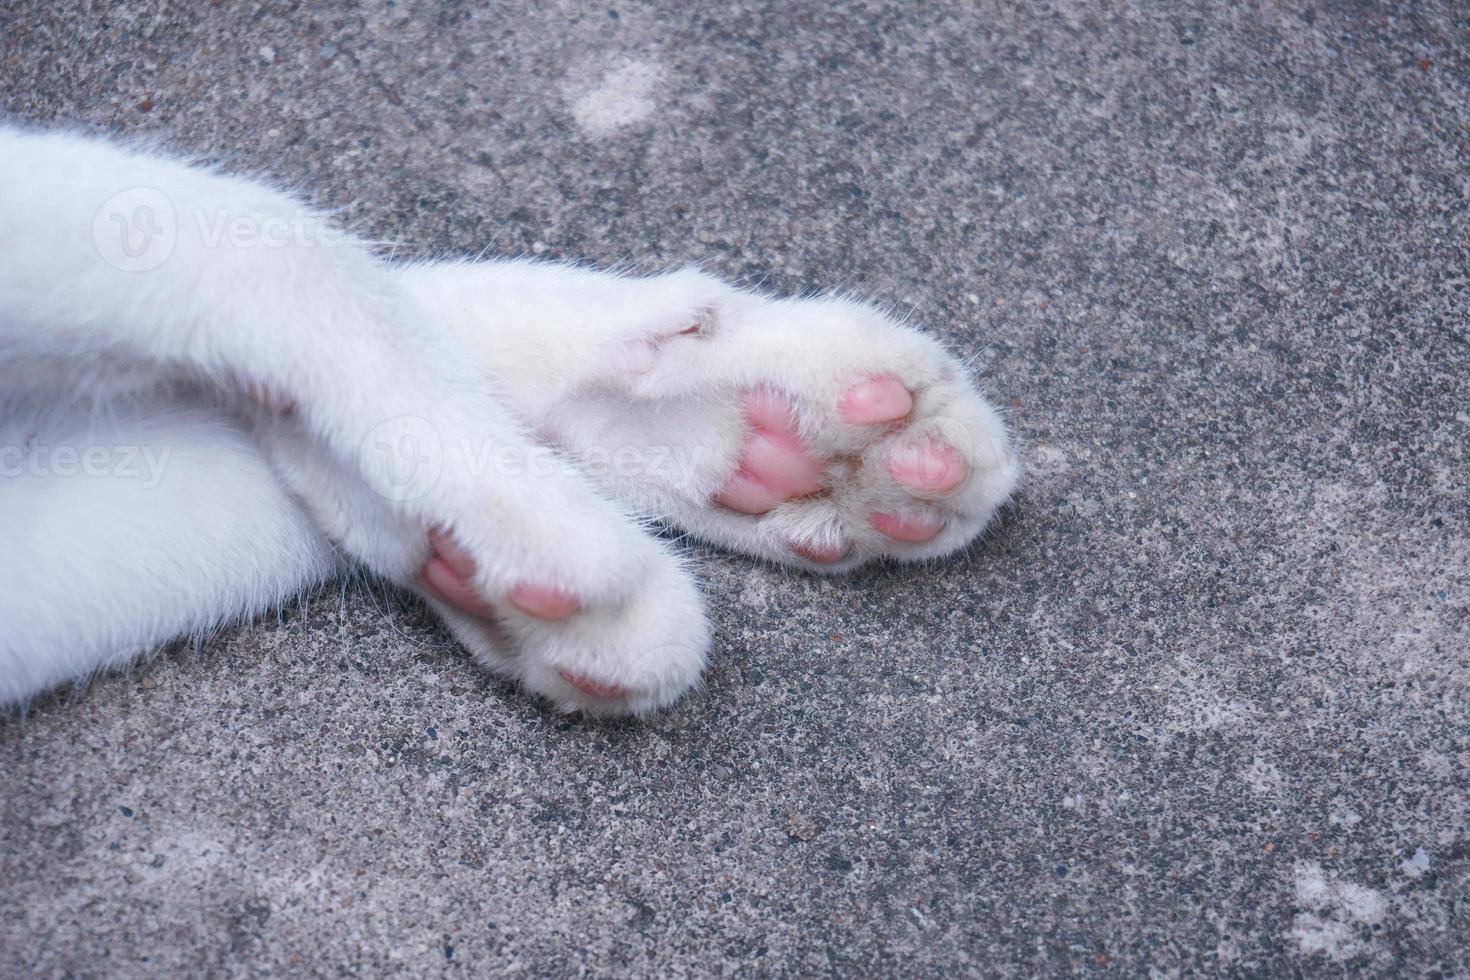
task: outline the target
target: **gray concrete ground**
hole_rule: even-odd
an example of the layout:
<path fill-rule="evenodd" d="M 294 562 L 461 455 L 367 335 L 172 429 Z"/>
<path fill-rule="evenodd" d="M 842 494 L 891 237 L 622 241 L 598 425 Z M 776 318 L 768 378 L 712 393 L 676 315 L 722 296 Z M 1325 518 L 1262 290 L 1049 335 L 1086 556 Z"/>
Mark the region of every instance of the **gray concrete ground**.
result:
<path fill-rule="evenodd" d="M 783 574 L 710 550 L 699 558 L 720 635 L 706 690 L 650 723 L 593 724 L 559 718 L 478 673 L 412 600 L 353 586 L 0 723 L 0 972 L 59 975 L 496 973 L 685 975 L 1470 972 L 1470 712 L 1467 284 L 1470 280 L 1470 13 L 1463 4 L 1092 5 L 609 3 L 415 5 L 7 4 L 0 13 L 1 108 L 23 119 L 140 134 L 291 184 L 410 255 L 524 252 L 658 265 L 689 261 L 784 288 L 853 287 L 903 306 L 971 355 L 1023 440 L 1030 475 L 1018 505 L 972 555 L 928 569 L 879 568 L 840 582 Z"/>

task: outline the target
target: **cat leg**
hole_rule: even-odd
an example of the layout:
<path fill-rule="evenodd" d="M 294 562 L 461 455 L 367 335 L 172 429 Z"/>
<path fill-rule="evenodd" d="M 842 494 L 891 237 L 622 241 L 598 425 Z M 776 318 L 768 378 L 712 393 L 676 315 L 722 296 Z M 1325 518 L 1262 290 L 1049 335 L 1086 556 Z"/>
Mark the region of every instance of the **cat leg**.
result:
<path fill-rule="evenodd" d="M 172 640 L 204 633 L 275 607 L 335 574 L 340 564 L 334 548 L 286 492 L 247 431 L 218 409 L 190 403 L 133 401 L 100 412 L 80 407 L 17 409 L 0 426 L 0 625 L 0 706 L 24 702 L 54 686 L 117 667 Z"/>
<path fill-rule="evenodd" d="M 483 591 L 479 559 L 447 527 L 402 531 L 386 499 L 353 476 L 345 463 L 322 451 L 290 415 L 258 410 L 253 432 L 278 476 L 298 494 L 314 525 L 354 554 L 368 552 L 404 534 L 403 547 L 417 547 L 422 537 L 428 550 L 412 581 L 481 665 L 548 699 L 557 709 L 594 715 L 639 714 L 669 705 L 698 681 L 709 639 L 700 597 L 687 570 L 666 543 L 640 531 L 622 536 L 623 524 L 610 525 L 612 533 L 590 534 L 578 515 L 557 504 L 549 491 L 532 517 L 549 547 L 581 543 L 581 558 L 591 566 L 619 575 L 620 593 L 611 597 L 566 585 L 549 573 L 539 578 L 519 574 L 498 593 Z M 567 477 L 584 478 L 569 460 L 549 447 L 499 443 L 486 439 L 467 448 L 488 486 L 507 480 L 530 482 Z M 398 462 L 405 482 L 425 461 L 422 442 L 433 434 L 410 431 L 375 447 Z"/>
<path fill-rule="evenodd" d="M 666 704 L 696 682 L 709 637 L 693 582 L 667 546 L 649 536 L 582 477 L 528 437 L 446 333 L 431 326 L 413 299 L 366 249 L 293 200 L 260 185 L 88 139 L 0 130 L 0 236 L 24 244 L 0 263 L 0 391 L 29 391 L 57 397 L 182 377 L 281 408 L 331 466 L 282 468 L 308 477 L 290 483 L 316 514 L 330 512 L 340 500 L 372 500 L 334 523 L 342 547 L 380 575 L 412 587 L 440 555 L 428 537 L 434 529 L 470 557 L 473 592 L 496 613 L 497 622 L 449 617 L 458 634 L 490 664 L 561 705 L 596 711 L 638 711 Z M 576 597 L 577 614 L 554 621 L 513 600 L 526 590 L 553 589 Z M 568 675 L 627 693 L 617 698 L 600 698 L 565 680 Z"/>
<path fill-rule="evenodd" d="M 734 550 L 813 571 L 843 572 L 878 556 L 911 562 L 951 554 L 977 538 L 1011 494 L 1021 474 L 1005 425 L 960 362 L 931 335 L 897 322 L 872 306 L 844 298 L 781 299 L 741 290 L 690 269 L 641 279 L 552 264 L 516 261 L 410 267 L 397 273 L 459 340 L 527 423 L 583 460 L 591 474 L 621 501 Z"/>

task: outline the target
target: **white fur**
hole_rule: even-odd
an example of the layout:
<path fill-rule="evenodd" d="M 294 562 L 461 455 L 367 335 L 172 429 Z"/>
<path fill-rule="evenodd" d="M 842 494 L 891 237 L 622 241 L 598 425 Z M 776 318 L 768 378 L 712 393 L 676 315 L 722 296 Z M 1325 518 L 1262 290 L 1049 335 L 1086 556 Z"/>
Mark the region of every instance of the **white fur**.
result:
<path fill-rule="evenodd" d="M 841 535 L 857 547 L 839 571 L 871 557 L 926 558 L 955 551 L 980 533 L 1018 475 L 1001 422 L 935 341 L 850 300 L 769 300 L 690 270 L 644 279 L 525 261 L 388 266 L 293 199 L 251 182 L 94 140 L 0 129 L 0 240 L 12 243 L 0 267 L 0 692 L 0 704 L 20 702 L 51 686 L 114 666 L 172 639 L 262 611 L 335 573 L 344 556 L 407 586 L 427 557 L 426 531 L 444 527 L 476 558 L 478 590 L 497 606 L 498 628 L 434 604 L 478 660 L 568 710 L 638 712 L 669 704 L 698 680 L 709 631 L 693 581 L 666 544 L 643 532 L 622 508 L 668 519 L 705 538 L 746 553 L 802 566 L 788 543 Z M 799 397 L 802 433 L 814 449 L 856 460 L 822 501 L 793 501 L 758 519 L 721 510 L 708 500 L 735 468 L 743 436 L 739 391 L 766 384 Z M 936 431 L 968 458 L 975 474 L 946 508 L 947 530 L 927 545 L 897 545 L 870 530 L 865 514 L 907 503 L 878 462 L 891 440 Z M 897 375 L 917 394 L 909 427 L 877 440 L 835 417 L 844 386 L 871 374 Z M 524 581 L 561 585 L 581 598 L 583 610 L 560 624 L 530 618 L 499 598 Z M 630 688 L 618 702 L 588 697 L 560 678 L 563 669 Z M 131 447 L 141 475 L 122 464 Z"/>
<path fill-rule="evenodd" d="M 895 322 L 869 305 L 841 298 L 773 299 L 739 289 L 691 269 L 649 278 L 620 277 L 588 269 L 522 261 L 409 266 L 397 272 L 432 317 L 455 333 L 517 415 L 555 444 L 598 467 L 591 475 L 618 500 L 734 550 L 823 573 L 841 573 L 878 556 L 910 561 L 952 554 L 983 531 L 1019 480 L 1020 470 L 1004 425 L 953 358 L 931 336 Z M 744 433 L 739 401 L 741 391 L 763 385 L 798 395 L 804 441 L 821 455 L 862 459 L 856 473 L 837 465 L 828 470 L 833 493 L 816 500 L 792 500 L 758 519 L 714 506 L 709 500 L 736 467 Z M 903 544 L 880 535 L 867 521 L 872 512 L 908 509 L 915 501 L 887 475 L 882 459 L 895 443 L 934 437 L 960 450 L 974 473 L 957 495 L 931 503 L 949 518 L 940 536 L 921 544 Z M 842 393 L 854 383 L 879 374 L 897 377 L 915 394 L 914 416 L 892 435 L 842 422 L 837 410 Z M 844 562 L 821 566 L 793 556 L 789 545 L 796 540 L 819 543 L 842 540 L 855 546 Z"/>

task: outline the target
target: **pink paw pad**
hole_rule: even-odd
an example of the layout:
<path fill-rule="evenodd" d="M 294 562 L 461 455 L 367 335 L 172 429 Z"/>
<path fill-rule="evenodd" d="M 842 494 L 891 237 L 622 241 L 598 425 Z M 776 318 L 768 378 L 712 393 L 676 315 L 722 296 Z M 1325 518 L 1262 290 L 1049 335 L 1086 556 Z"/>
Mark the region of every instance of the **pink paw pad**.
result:
<path fill-rule="evenodd" d="M 495 610 L 475 592 L 467 578 L 456 571 L 448 561 L 441 557 L 435 556 L 430 559 L 418 573 L 418 585 L 431 596 L 468 614 L 487 619 L 495 618 Z"/>
<path fill-rule="evenodd" d="M 882 534 L 894 540 L 910 543 L 922 543 L 933 539 L 943 527 L 944 521 L 939 516 L 883 513 L 875 513 L 870 516 L 871 525 Z"/>
<path fill-rule="evenodd" d="M 853 424 L 873 424 L 894 421 L 906 416 L 913 410 L 913 398 L 908 389 L 894 377 L 879 376 L 854 385 L 845 392 L 839 402 L 839 411 L 846 421 Z"/>
<path fill-rule="evenodd" d="M 743 513 L 755 515 L 766 513 L 787 500 L 813 493 L 822 488 L 826 462 L 811 456 L 802 445 L 796 430 L 795 404 L 785 396 L 765 389 L 745 392 L 742 400 L 745 418 L 750 427 L 741 455 L 739 468 L 714 498 L 717 503 Z"/>
<path fill-rule="evenodd" d="M 555 621 L 566 619 L 580 608 L 580 604 L 576 596 L 567 591 L 551 585 L 523 583 L 514 588 L 509 595 L 510 602 L 523 612 L 540 619 Z"/>
<path fill-rule="evenodd" d="M 969 466 L 955 447 L 941 443 L 931 443 L 918 446 L 903 446 L 891 453 L 887 461 L 888 472 L 897 482 L 912 492 L 927 495 L 944 495 L 958 488 L 969 476 Z"/>
<path fill-rule="evenodd" d="M 793 542 L 790 546 L 792 552 L 801 557 L 818 564 L 834 564 L 845 558 L 850 550 L 847 545 L 821 544 L 809 542 Z"/>
<path fill-rule="evenodd" d="M 418 583 L 427 592 L 439 600 L 470 614 L 484 618 L 493 618 L 496 612 L 474 589 L 472 582 L 476 569 L 473 558 L 446 533 L 435 530 L 428 535 L 431 551 L 430 558 L 419 572 Z"/>
<path fill-rule="evenodd" d="M 613 683 L 596 681 L 584 675 L 562 669 L 557 672 L 562 680 L 583 693 L 596 698 L 611 699 L 624 697 L 628 692 L 627 688 Z"/>
<path fill-rule="evenodd" d="M 431 529 L 428 536 L 432 554 L 418 575 L 418 584 L 432 596 L 467 613 L 486 619 L 494 619 L 498 612 L 472 586 L 477 567 L 471 555 L 446 532 Z M 531 616 L 552 621 L 565 619 L 581 607 L 576 595 L 554 586 L 524 582 L 513 589 L 508 597 L 511 604 Z"/>

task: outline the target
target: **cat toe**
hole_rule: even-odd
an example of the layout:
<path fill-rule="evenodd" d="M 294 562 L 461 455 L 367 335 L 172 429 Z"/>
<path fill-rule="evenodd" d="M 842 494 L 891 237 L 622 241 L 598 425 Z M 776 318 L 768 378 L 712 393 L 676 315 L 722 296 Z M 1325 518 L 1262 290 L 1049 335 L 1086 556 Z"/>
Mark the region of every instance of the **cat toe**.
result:
<path fill-rule="evenodd" d="M 737 469 L 713 498 L 717 503 L 745 514 L 756 515 L 766 513 L 788 500 L 812 494 L 823 489 L 826 463 L 805 448 L 797 430 L 796 406 L 789 396 L 759 388 L 742 395 L 742 406 L 748 429 Z"/>
<path fill-rule="evenodd" d="M 851 386 L 843 395 L 838 406 L 842 418 L 849 423 L 861 425 L 885 423 L 901 419 L 910 414 L 914 405 L 912 393 L 901 381 L 891 376 L 878 376 Z"/>
<path fill-rule="evenodd" d="M 473 564 L 467 574 L 456 564 L 455 560 L 436 550 L 420 570 L 417 579 L 418 586 L 432 597 L 469 615 L 484 619 L 494 619 L 496 612 L 493 607 L 477 593 L 472 584 Z"/>
<path fill-rule="evenodd" d="M 917 444 L 903 443 L 890 450 L 885 461 L 888 474 L 911 495 L 922 498 L 938 498 L 951 495 L 961 488 L 970 475 L 970 466 L 957 448 L 941 442 L 925 441 Z"/>
<path fill-rule="evenodd" d="M 933 513 L 904 512 L 894 513 L 884 512 L 870 515 L 870 522 L 874 528 L 886 537 L 898 542 L 909 543 L 923 543 L 933 540 L 945 526 L 945 518 Z"/>
<path fill-rule="evenodd" d="M 523 612 L 540 619 L 551 621 L 564 620 L 579 610 L 580 603 L 577 597 L 568 591 L 552 585 L 533 583 L 523 583 L 515 587 L 508 596 L 511 604 Z"/>
<path fill-rule="evenodd" d="M 471 615 L 484 619 L 496 619 L 497 612 L 493 605 L 478 593 L 473 585 L 476 569 L 474 559 L 452 536 L 435 528 L 429 532 L 430 555 L 418 575 L 418 585 L 433 597 Z M 554 621 L 564 620 L 579 610 L 581 603 L 573 593 L 553 585 L 529 582 L 516 585 L 507 596 L 510 605 L 521 612 L 541 620 Z"/>
<path fill-rule="evenodd" d="M 629 693 L 629 689 L 622 685 L 606 681 L 598 681 L 588 676 L 561 668 L 557 674 L 563 681 L 583 694 L 599 700 L 611 700 L 625 698 Z"/>
<path fill-rule="evenodd" d="M 797 541 L 790 544 L 790 550 L 798 556 L 819 565 L 831 565 L 843 561 L 851 552 L 851 546 L 845 542 L 833 543 L 806 541 Z"/>

